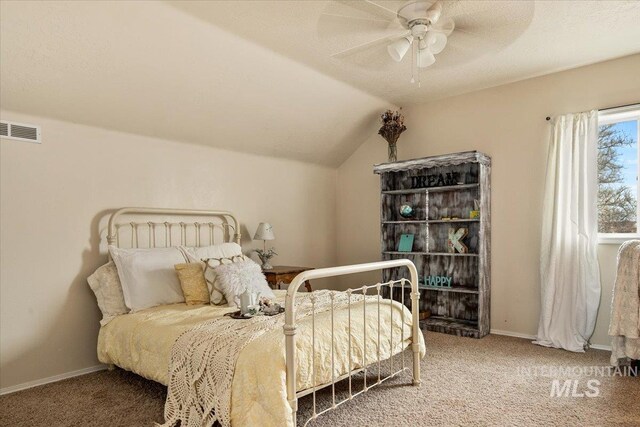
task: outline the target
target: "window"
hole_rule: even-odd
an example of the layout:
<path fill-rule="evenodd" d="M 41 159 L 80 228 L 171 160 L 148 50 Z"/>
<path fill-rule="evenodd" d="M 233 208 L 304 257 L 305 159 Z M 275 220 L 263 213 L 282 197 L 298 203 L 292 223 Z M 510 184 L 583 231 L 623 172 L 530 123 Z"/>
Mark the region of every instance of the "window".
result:
<path fill-rule="evenodd" d="M 639 170 L 640 152 L 639 148 L 640 116 L 640 104 L 603 111 L 599 113 L 598 155 L 598 177 L 599 181 L 598 196 L 598 228 L 601 243 L 618 243 L 640 235 L 640 205 L 638 201 L 640 197 Z"/>

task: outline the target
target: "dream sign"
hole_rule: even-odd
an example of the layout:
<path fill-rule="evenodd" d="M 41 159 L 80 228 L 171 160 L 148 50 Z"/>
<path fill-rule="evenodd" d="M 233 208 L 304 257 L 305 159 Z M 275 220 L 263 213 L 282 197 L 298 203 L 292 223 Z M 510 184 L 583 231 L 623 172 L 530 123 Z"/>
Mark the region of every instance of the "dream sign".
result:
<path fill-rule="evenodd" d="M 458 184 L 460 180 L 460 173 L 456 172 L 448 172 L 446 173 L 430 174 L 411 177 L 411 188 L 423 188 L 427 187 L 450 186 Z"/>

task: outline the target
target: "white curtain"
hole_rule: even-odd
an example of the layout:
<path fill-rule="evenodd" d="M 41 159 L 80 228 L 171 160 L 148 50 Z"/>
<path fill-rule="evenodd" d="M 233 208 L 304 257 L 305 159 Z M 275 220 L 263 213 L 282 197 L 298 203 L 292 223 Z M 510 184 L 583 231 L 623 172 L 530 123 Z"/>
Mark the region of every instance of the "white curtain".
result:
<path fill-rule="evenodd" d="M 583 352 L 594 329 L 600 298 L 600 276 L 597 255 L 597 136 L 598 132 L 597 111 L 569 114 L 554 118 L 548 157 L 543 214 L 541 252 L 541 313 L 536 344 L 579 352 Z"/>

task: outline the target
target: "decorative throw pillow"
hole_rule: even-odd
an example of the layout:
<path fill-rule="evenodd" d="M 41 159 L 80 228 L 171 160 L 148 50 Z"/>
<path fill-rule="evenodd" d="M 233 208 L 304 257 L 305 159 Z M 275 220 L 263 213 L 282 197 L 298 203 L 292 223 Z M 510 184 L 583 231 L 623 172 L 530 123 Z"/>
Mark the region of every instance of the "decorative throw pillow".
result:
<path fill-rule="evenodd" d="M 207 284 L 204 277 L 202 265 L 199 263 L 182 263 L 174 266 L 179 278 L 181 287 L 184 295 L 186 304 L 190 305 L 209 304 L 210 298 Z"/>
<path fill-rule="evenodd" d="M 274 299 L 275 295 L 269 286 L 263 273 L 260 266 L 253 261 L 247 258 L 245 260 L 228 264 L 222 264 L 215 268 L 219 281 L 221 289 L 230 307 L 237 306 L 239 297 L 246 289 L 258 293 L 262 297 Z"/>
<path fill-rule="evenodd" d="M 221 244 L 203 247 L 180 247 L 186 255 L 190 263 L 202 263 L 205 278 L 209 292 L 211 304 L 217 305 L 228 304 L 220 287 L 215 270 L 217 266 L 245 260 L 241 247 L 235 243 L 223 243 Z"/>
<path fill-rule="evenodd" d="M 102 313 L 103 317 L 100 323 L 103 326 L 117 316 L 130 312 L 125 303 L 122 288 L 116 267 L 113 260 L 99 267 L 87 280 L 89 285 L 96 297 L 98 305 Z"/>
<path fill-rule="evenodd" d="M 110 245 L 109 250 L 117 268 L 126 305 L 132 312 L 156 306 L 184 302 L 184 298 L 178 277 L 174 269 L 174 265 L 186 262 L 186 257 L 180 249 L 175 247 L 167 248 L 121 249 Z"/>
<path fill-rule="evenodd" d="M 210 294 L 211 303 L 215 305 L 219 305 L 228 304 L 219 282 L 219 279 L 215 269 L 221 265 L 231 264 L 235 262 L 241 262 L 248 258 L 243 255 L 238 255 L 231 258 L 211 258 L 203 260 L 204 275 Z"/>

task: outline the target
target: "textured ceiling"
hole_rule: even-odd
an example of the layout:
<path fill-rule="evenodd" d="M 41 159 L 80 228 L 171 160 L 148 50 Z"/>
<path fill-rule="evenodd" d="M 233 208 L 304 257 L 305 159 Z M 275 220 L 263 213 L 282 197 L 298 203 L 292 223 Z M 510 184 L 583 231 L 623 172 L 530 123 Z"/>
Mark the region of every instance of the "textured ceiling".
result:
<path fill-rule="evenodd" d="M 332 58 L 331 54 L 372 40 L 402 32 L 402 28 L 383 9 L 355 1 L 270 1 L 210 2 L 168 1 L 176 8 L 262 45 L 366 91 L 400 105 L 426 102 L 435 98 L 440 98 L 640 52 L 640 1 L 524 1 L 490 1 L 444 0 L 443 15 L 453 17 L 457 27 L 443 52 L 437 56 L 437 63 L 421 73 L 421 87 L 410 84 L 411 70 L 409 57 L 401 63 L 392 62 L 386 51 L 386 43 L 344 58 Z M 406 2 L 375 0 L 376 4 L 393 11 Z"/>
<path fill-rule="evenodd" d="M 367 138 L 376 132 L 378 113 L 391 106 L 388 102 L 311 68 L 178 10 L 162 2 L 122 1 L 105 2 L 83 1 L 24 2 L 2 0 L 0 4 L 0 103 L 1 109 L 155 137 L 333 166 L 339 165 Z M 46 145 L 46 129 L 42 131 Z"/>
<path fill-rule="evenodd" d="M 330 54 L 383 36 L 399 34 L 391 14 L 363 2 L 316 1 L 197 1 L 110 1 L 92 2 L 68 1 L 29 2 L 0 0 L 0 108 L 162 138 L 336 166 L 343 162 L 366 138 L 376 133 L 378 113 L 388 107 L 422 102 L 640 52 L 640 1 L 447 1 L 443 13 L 456 19 L 457 27 L 435 65 L 421 73 L 422 87 L 410 84 L 410 62 L 392 63 L 383 45 L 344 58 L 332 58 Z M 379 0 L 379 4 L 392 11 L 403 2 Z"/>

